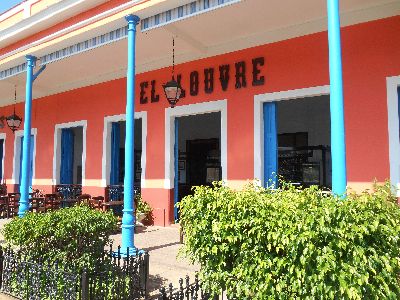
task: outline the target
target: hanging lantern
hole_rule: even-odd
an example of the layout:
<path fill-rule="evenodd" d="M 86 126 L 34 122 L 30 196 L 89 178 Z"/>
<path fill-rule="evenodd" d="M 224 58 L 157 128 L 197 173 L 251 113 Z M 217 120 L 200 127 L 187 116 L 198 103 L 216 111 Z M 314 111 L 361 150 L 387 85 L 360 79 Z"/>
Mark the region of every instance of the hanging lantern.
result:
<path fill-rule="evenodd" d="M 173 108 L 174 108 L 176 104 L 179 100 L 182 92 L 182 89 L 180 85 L 177 81 L 176 82 L 173 76 L 172 80 L 163 85 L 163 90 L 164 88 L 165 95 L 172 109 Z"/>
<path fill-rule="evenodd" d="M 6 116 L 6 121 L 8 126 L 13 132 L 13 133 L 17 130 L 18 130 L 22 122 L 22 118 L 17 115 L 16 115 L 15 111 L 16 101 L 16 85 L 15 88 L 15 97 L 14 110 L 13 114 L 7 117 Z"/>
<path fill-rule="evenodd" d="M 180 83 L 175 80 L 174 73 L 175 54 L 174 45 L 175 47 L 174 38 L 173 40 L 173 54 L 172 75 L 172 80 L 163 85 L 164 92 L 167 99 L 172 109 L 173 108 L 174 108 L 179 100 L 181 96 L 182 92 L 182 88 L 180 85 Z"/>
<path fill-rule="evenodd" d="M 15 112 L 14 111 L 13 115 L 7 117 L 6 120 L 8 127 L 14 132 L 19 129 L 20 126 L 22 121 L 22 118 L 15 114 Z"/>

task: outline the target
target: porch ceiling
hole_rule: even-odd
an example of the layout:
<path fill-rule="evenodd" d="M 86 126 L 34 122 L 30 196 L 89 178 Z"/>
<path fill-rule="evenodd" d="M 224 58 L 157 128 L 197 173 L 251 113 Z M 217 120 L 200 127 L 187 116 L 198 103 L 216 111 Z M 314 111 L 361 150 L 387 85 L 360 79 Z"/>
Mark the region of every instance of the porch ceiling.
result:
<path fill-rule="evenodd" d="M 326 30 L 326 1 L 316 0 L 299 1 L 287 0 L 242 0 L 241 2 L 144 32 L 138 26 L 137 45 L 137 74 L 171 65 L 171 48 L 172 36 L 176 36 L 176 63 L 180 63 L 259 45 Z M 50 64 L 35 82 L 33 90 L 34 98 L 37 98 L 126 76 L 127 44 L 125 39 Z M 396 0 L 342 0 L 341 4 L 342 26 L 348 25 L 400 14 L 400 2 Z M 126 25 L 123 18 L 86 32 L 57 44 L 32 53 L 38 57 Z M 0 81 L 0 107 L 14 103 L 14 85 L 17 85 L 18 102 L 24 101 L 25 90 L 25 74 L 21 74 Z M 0 71 L 24 62 L 24 57 L 22 56 L 6 64 L 0 65 Z M 139 16 L 144 18 L 159 12 L 152 7 L 152 11 L 139 11 Z M 171 8 L 175 7 L 177 1 L 171 1 Z M 164 10 L 168 8 L 164 2 L 160 9 Z"/>

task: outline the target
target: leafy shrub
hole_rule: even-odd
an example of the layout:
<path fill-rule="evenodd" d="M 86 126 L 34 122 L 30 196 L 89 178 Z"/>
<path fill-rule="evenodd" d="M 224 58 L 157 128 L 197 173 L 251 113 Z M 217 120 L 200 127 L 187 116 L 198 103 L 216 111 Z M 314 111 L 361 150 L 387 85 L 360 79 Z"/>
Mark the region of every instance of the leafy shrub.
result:
<path fill-rule="evenodd" d="M 12 246 L 21 250 L 24 254 L 33 259 L 41 259 L 44 261 L 58 261 L 65 265 L 70 265 L 76 268 L 90 267 L 94 265 L 94 261 L 102 257 L 104 248 L 109 241 L 109 237 L 117 228 L 117 219 L 113 216 L 112 212 L 103 212 L 92 209 L 84 205 L 71 207 L 41 214 L 37 213 L 28 213 L 22 218 L 16 218 L 4 226 L 3 232 L 6 242 Z"/>
<path fill-rule="evenodd" d="M 201 266 L 200 275 L 206 288 L 217 292 L 224 288 L 229 296 L 238 299 L 400 299 L 400 284 L 399 280 L 400 268 L 400 210 L 391 194 L 389 185 L 377 187 L 373 193 L 351 194 L 343 200 L 322 192 L 314 187 L 302 190 L 297 190 L 288 184 L 283 184 L 283 189 L 278 191 L 267 190 L 256 186 L 249 186 L 241 191 L 235 191 L 216 183 L 213 187 L 196 187 L 194 196 L 186 196 L 180 204 L 181 221 L 185 234 L 184 254 Z"/>
<path fill-rule="evenodd" d="M 148 214 L 151 212 L 151 208 L 149 204 L 145 201 L 142 198 L 140 194 L 135 196 L 136 208 L 136 214 L 140 214 L 142 213 L 147 215 Z"/>

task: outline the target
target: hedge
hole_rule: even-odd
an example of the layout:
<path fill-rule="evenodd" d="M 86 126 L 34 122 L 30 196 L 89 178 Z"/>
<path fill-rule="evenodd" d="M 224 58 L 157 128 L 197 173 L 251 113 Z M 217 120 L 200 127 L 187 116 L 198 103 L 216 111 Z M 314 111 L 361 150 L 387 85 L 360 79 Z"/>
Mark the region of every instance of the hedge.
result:
<path fill-rule="evenodd" d="M 194 195 L 185 197 L 179 205 L 180 211 L 180 221 L 185 233 L 185 242 L 183 253 L 190 259 L 201 266 L 200 276 L 205 287 L 216 293 L 222 289 L 226 290 L 229 297 L 239 299 L 400 299 L 399 275 L 400 271 L 400 211 L 388 185 L 377 186 L 372 193 L 350 194 L 344 199 L 327 194 L 315 187 L 298 190 L 288 184 L 282 184 L 282 190 L 271 191 L 251 184 L 241 191 L 235 191 L 216 182 L 213 187 L 196 187 Z"/>
<path fill-rule="evenodd" d="M 104 247 L 110 242 L 109 236 L 117 229 L 117 218 L 110 212 L 104 212 L 92 209 L 85 205 L 81 205 L 45 213 L 35 213 L 29 212 L 22 218 L 15 218 L 9 223 L 4 226 L 3 232 L 6 242 L 13 247 L 21 250 L 24 254 L 33 259 L 40 259 L 43 261 L 57 261 L 65 265 L 70 265 L 77 268 L 89 267 L 93 266 L 95 261 L 103 256 Z"/>

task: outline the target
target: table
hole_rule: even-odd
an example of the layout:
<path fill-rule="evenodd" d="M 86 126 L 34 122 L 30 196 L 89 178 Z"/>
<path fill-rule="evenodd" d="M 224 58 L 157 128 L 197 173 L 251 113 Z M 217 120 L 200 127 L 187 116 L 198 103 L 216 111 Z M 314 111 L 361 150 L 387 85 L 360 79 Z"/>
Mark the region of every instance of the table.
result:
<path fill-rule="evenodd" d="M 113 200 L 115 201 L 110 201 L 102 203 L 103 209 L 105 211 L 111 209 L 112 209 L 115 215 L 120 215 L 121 218 L 122 216 L 122 210 L 117 212 L 115 211 L 119 208 L 122 208 L 124 201 L 120 200 Z"/>
<path fill-rule="evenodd" d="M 105 209 L 112 207 L 114 207 L 123 206 L 124 202 L 125 201 L 119 200 L 114 200 L 116 201 L 111 201 L 105 202 L 101 204 Z"/>

